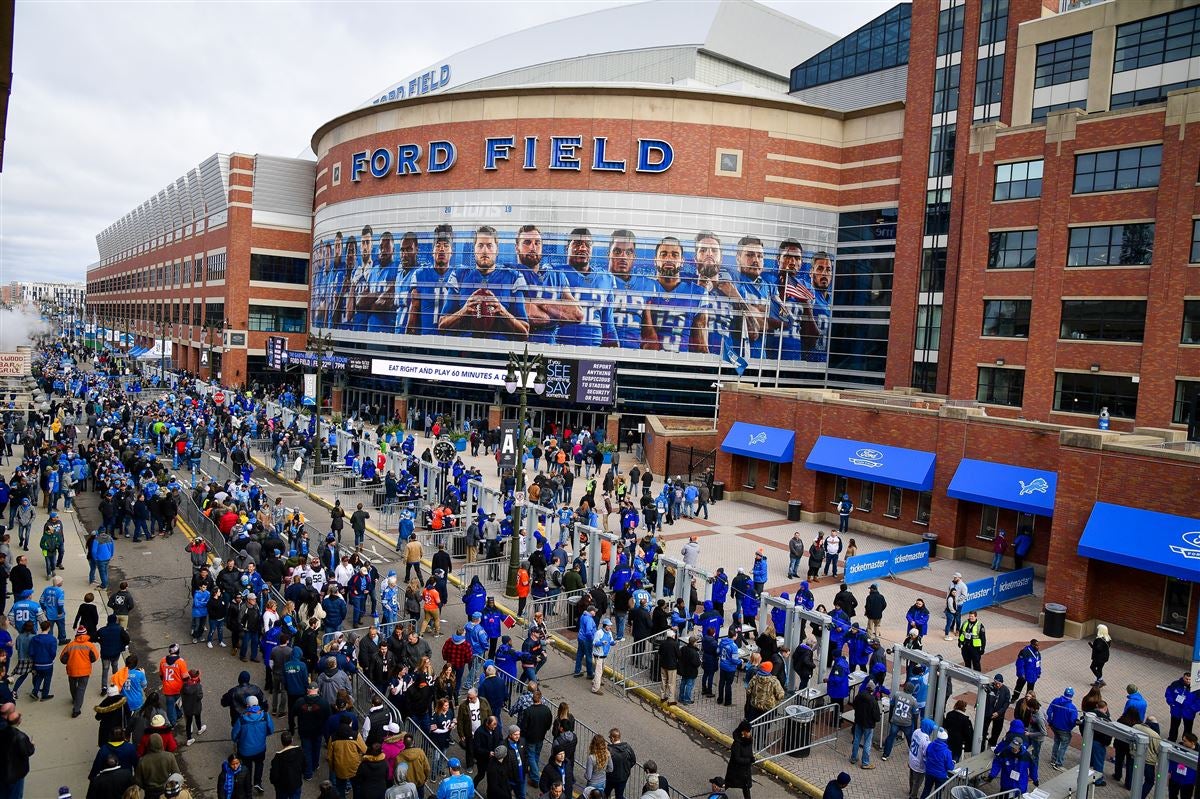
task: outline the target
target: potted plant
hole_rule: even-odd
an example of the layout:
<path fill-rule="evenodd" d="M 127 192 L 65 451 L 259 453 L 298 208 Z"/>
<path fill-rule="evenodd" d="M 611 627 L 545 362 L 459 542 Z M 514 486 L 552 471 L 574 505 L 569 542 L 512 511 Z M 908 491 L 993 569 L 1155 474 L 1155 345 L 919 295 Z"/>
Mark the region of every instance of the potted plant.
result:
<path fill-rule="evenodd" d="M 467 448 L 467 435 L 460 431 L 455 431 L 448 433 L 448 436 L 454 444 L 456 451 L 461 452 L 465 452 Z"/>
<path fill-rule="evenodd" d="M 607 465 L 612 463 L 612 454 L 616 449 L 616 445 L 608 442 L 600 444 L 598 448 L 603 455 L 603 463 Z"/>

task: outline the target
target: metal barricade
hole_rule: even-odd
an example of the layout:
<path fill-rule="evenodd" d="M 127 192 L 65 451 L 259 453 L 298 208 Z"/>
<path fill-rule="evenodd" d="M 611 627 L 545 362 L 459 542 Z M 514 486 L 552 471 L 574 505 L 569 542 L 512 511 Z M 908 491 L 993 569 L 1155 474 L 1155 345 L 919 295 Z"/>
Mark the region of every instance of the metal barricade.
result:
<path fill-rule="evenodd" d="M 751 725 L 753 744 L 756 762 L 768 761 L 782 756 L 795 755 L 804 750 L 836 740 L 840 723 L 840 710 L 837 705 L 828 704 L 814 709 L 806 705 L 803 691 L 797 691 L 786 698 L 778 705 L 757 718 Z"/>
<path fill-rule="evenodd" d="M 474 576 L 478 578 L 490 595 L 494 595 L 498 592 L 502 593 L 506 587 L 509 562 L 507 555 L 486 560 L 478 560 L 473 562 L 460 564 L 455 574 L 466 585 L 470 585 Z"/>
<path fill-rule="evenodd" d="M 577 626 L 577 617 L 574 612 L 575 604 L 580 597 L 588 593 L 588 589 L 584 588 L 565 592 L 561 591 L 551 596 L 531 600 L 528 611 L 531 618 L 538 612 L 542 612 L 548 632 L 560 632 Z"/>
<path fill-rule="evenodd" d="M 659 681 L 654 676 L 658 671 L 658 647 L 668 631 L 663 631 L 636 641 L 623 642 L 624 646 L 619 645 L 611 650 L 609 656 L 614 682 L 624 692 Z"/>

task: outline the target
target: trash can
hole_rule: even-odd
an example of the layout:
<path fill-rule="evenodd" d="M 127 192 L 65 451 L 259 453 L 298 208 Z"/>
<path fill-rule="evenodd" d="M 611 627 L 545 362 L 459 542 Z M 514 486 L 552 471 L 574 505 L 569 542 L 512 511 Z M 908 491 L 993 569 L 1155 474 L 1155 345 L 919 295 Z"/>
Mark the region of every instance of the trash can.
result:
<path fill-rule="evenodd" d="M 467 539 L 465 535 L 458 535 L 456 534 L 451 536 L 452 552 L 452 557 L 458 559 L 465 559 L 467 556 Z"/>
<path fill-rule="evenodd" d="M 798 758 L 807 758 L 810 754 L 811 724 L 815 717 L 815 712 L 806 706 L 793 705 L 785 709 L 786 718 L 784 731 L 783 742 L 786 751 Z"/>
<path fill-rule="evenodd" d="M 929 546 L 929 558 L 932 560 L 936 555 L 939 536 L 936 533 L 928 532 L 922 535 L 923 540 Z"/>
<path fill-rule="evenodd" d="M 356 487 L 357 477 L 353 475 L 342 475 L 342 489 L 352 489 Z"/>
<path fill-rule="evenodd" d="M 961 785 L 950 788 L 950 795 L 951 799 L 984 799 L 987 795 L 983 790 L 969 785 Z"/>
<path fill-rule="evenodd" d="M 1064 634 L 1067 608 L 1063 605 L 1055 603 L 1047 603 L 1044 608 L 1043 634 L 1048 637 L 1057 638 L 1062 638 Z"/>
<path fill-rule="evenodd" d="M 796 522 L 801 520 L 802 502 L 798 500 L 791 500 L 788 502 L 787 517 L 788 521 Z"/>
<path fill-rule="evenodd" d="M 711 498 L 714 502 L 716 501 L 723 500 L 724 496 L 724 489 L 725 485 L 723 481 L 714 481 L 711 488 Z"/>

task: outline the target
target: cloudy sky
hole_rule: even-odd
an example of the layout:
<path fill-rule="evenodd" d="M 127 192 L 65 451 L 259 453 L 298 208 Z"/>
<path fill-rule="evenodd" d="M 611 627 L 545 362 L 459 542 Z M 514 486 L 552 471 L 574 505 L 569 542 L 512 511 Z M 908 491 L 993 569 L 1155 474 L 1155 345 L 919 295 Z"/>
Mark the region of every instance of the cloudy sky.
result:
<path fill-rule="evenodd" d="M 216 151 L 311 157 L 310 136 L 321 123 L 360 104 L 399 79 L 461 49 L 537 23 L 607 7 L 615 3 L 584 0 L 545 2 L 198 2 L 18 2 L 4 169 L 0 176 L 0 280 L 83 280 L 86 266 L 97 259 L 94 235 Z M 895 3 L 878 0 L 770 0 L 765 4 L 836 33 L 848 33 Z M 682 10 L 695 0 L 677 0 Z"/>

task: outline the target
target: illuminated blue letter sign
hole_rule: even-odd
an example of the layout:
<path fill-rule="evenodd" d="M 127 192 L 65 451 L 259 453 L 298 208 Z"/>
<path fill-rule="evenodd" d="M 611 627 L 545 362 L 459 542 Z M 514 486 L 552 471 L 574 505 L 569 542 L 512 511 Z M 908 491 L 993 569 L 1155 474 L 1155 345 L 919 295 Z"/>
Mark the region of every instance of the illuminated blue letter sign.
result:
<path fill-rule="evenodd" d="M 360 177 L 362 172 L 367 169 L 368 159 L 368 151 L 362 151 L 353 154 L 350 159 L 352 159 L 350 172 L 352 182 L 356 182 L 360 181 Z"/>
<path fill-rule="evenodd" d="M 504 137 L 492 137 L 485 140 L 485 170 L 493 170 L 497 169 L 496 164 L 497 160 L 508 160 L 509 156 L 509 151 L 514 147 L 514 137 L 510 136 Z"/>
<path fill-rule="evenodd" d="M 579 158 L 575 153 L 582 145 L 582 137 L 576 136 L 552 136 L 551 141 L 550 170 L 570 170 L 579 171 L 581 167 Z"/>
<path fill-rule="evenodd" d="M 606 160 L 607 137 L 594 137 L 594 150 L 592 168 L 593 171 L 604 171 L 625 172 L 627 162 L 623 159 L 617 160 Z"/>
<path fill-rule="evenodd" d="M 673 161 L 673 148 L 667 141 L 655 139 L 639 139 L 638 158 L 637 172 L 660 173 L 667 171 L 671 166 Z"/>
<path fill-rule="evenodd" d="M 415 174 L 419 174 L 421 171 L 417 161 L 420 159 L 422 150 L 421 146 L 416 144 L 405 144 L 398 147 L 396 156 L 397 164 L 396 175 Z"/>
<path fill-rule="evenodd" d="M 379 148 L 374 151 L 371 157 L 370 166 L 371 173 L 373 177 L 378 178 L 384 177 L 390 172 L 391 164 L 391 152 L 385 148 Z"/>
<path fill-rule="evenodd" d="M 429 173 L 444 172 L 453 167 L 456 161 L 457 154 L 455 145 L 448 141 L 443 140 L 430 142 L 428 164 L 427 169 Z"/>

